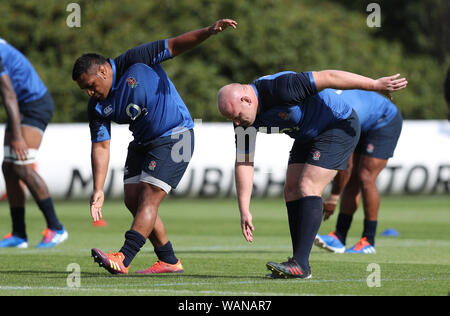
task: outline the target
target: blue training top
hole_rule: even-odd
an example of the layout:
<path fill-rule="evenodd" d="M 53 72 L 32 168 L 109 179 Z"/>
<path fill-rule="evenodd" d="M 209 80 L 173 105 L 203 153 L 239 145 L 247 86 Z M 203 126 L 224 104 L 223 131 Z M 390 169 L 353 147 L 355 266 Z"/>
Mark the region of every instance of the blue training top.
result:
<path fill-rule="evenodd" d="M 186 106 L 174 86 L 163 69 L 160 63 L 172 57 L 168 47 L 168 40 L 162 40 L 138 46 L 126 52 L 113 60 L 109 59 L 113 72 L 113 85 L 106 100 L 100 101 L 93 97 L 90 100 L 88 106 L 89 122 L 91 133 L 91 139 L 94 143 L 111 139 L 111 121 L 121 124 L 129 124 L 129 128 L 134 137 L 134 142 L 145 144 L 154 139 L 182 132 L 195 126 Z"/>
<path fill-rule="evenodd" d="M 0 76 L 9 75 L 20 106 L 20 104 L 32 102 L 44 96 L 47 92 L 47 88 L 40 78 L 36 71 L 26 57 L 14 47 L 1 38 L 0 39 Z"/>
<path fill-rule="evenodd" d="M 252 126 L 256 128 L 260 131 L 264 127 L 264 132 L 271 133 L 284 133 L 297 140 L 302 142 L 306 142 L 317 136 L 328 127 L 340 120 L 346 119 L 352 114 L 352 109 L 351 105 L 337 94 L 325 90 L 317 94 L 317 90 L 311 72 L 305 72 L 297 73 L 288 71 L 279 73 L 273 75 L 262 77 L 254 81 L 252 85 L 255 90 L 258 97 L 259 107 L 255 122 Z"/>
<path fill-rule="evenodd" d="M 386 125 L 397 115 L 398 111 L 397 107 L 388 99 L 379 93 L 371 91 L 357 90 L 343 90 L 325 89 L 324 91 L 329 90 L 330 93 L 334 93 L 351 105 L 357 114 L 360 120 L 362 133 L 378 129 Z"/>

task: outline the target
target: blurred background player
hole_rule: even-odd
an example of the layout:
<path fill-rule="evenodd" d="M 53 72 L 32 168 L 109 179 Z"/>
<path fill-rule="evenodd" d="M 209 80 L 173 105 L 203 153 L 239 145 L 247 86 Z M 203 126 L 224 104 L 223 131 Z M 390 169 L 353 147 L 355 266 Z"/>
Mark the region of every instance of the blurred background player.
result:
<path fill-rule="evenodd" d="M 252 242 L 254 229 L 250 207 L 253 184 L 254 167 L 253 158 L 257 132 L 261 127 L 268 133 L 280 131 L 295 139 L 289 158 L 284 194 L 286 204 L 293 251 L 293 257 L 282 263 L 268 262 L 266 266 L 272 273 L 272 277 L 293 278 L 310 278 L 312 274 L 309 262 L 311 249 L 322 220 L 322 192 L 336 174 L 336 170 L 346 170 L 348 160 L 358 142 L 360 131 L 360 123 L 351 105 L 331 90 L 322 90 L 326 88 L 375 90 L 387 93 L 404 88 L 407 83 L 405 79 L 397 79 L 398 75 L 375 80 L 343 71 L 329 70 L 318 72 L 283 72 L 259 78 L 251 84 L 230 84 L 220 90 L 218 96 L 218 110 L 226 118 L 233 121 L 235 127 L 237 151 L 235 167 L 236 186 L 241 219 L 242 232 L 247 241 Z M 242 138 L 249 134 L 248 142 Z M 250 136 L 252 129 L 255 137 Z"/>
<path fill-rule="evenodd" d="M 220 32 L 229 27 L 236 28 L 236 22 L 228 19 L 216 21 L 212 26 L 189 32 L 173 38 L 147 43 L 131 49 L 114 59 L 108 59 L 96 54 L 86 54 L 78 58 L 74 66 L 72 78 L 77 82 L 80 88 L 86 90 L 91 98 L 88 107 L 92 144 L 92 164 L 94 183 L 94 192 L 91 198 L 91 214 L 95 222 L 103 217 L 101 211 L 104 201 L 103 189 L 108 168 L 110 149 L 110 121 L 129 125 L 134 137 L 128 149 L 124 178 L 125 204 L 132 214 L 134 219 L 131 229 L 125 233 L 125 243 L 119 252 L 106 254 L 96 248 L 92 249 L 92 255 L 97 263 L 113 274 L 127 274 L 132 260 L 144 245 L 148 237 L 152 243 L 158 260 L 150 269 L 137 272 L 142 274 L 177 272 L 184 272 L 181 261 L 176 257 L 172 245 L 167 237 L 164 225 L 158 214 L 159 205 L 172 188 L 176 187 L 185 172 L 194 149 L 193 121 L 186 106 L 162 67 L 160 63 L 198 45 L 212 35 Z M 182 148 L 184 160 L 173 159 L 172 150 L 180 140 L 187 145 Z"/>
<path fill-rule="evenodd" d="M 447 103 L 448 113 L 448 119 L 450 122 L 450 67 L 449 67 L 445 81 L 444 85 L 444 89 L 445 99 Z"/>
<path fill-rule="evenodd" d="M 324 220 L 326 220 L 333 214 L 340 196 L 342 195 L 340 206 L 340 212 L 338 217 L 335 231 L 326 236 L 318 235 L 315 240 L 316 245 L 329 251 L 339 253 L 375 253 L 375 240 L 380 202 L 380 197 L 376 182 L 378 176 L 388 163 L 388 159 L 392 157 L 401 133 L 403 120 L 399 110 L 391 101 L 378 93 L 358 90 L 337 91 L 333 90 L 343 100 L 352 106 L 360 119 L 361 127 L 361 135 L 357 146 L 350 160 L 346 170 L 339 171 L 333 181 L 331 195 L 324 202 Z M 357 244 L 346 250 L 346 239 L 355 213 L 360 205 L 361 196 L 363 200 L 364 220 L 362 238 Z"/>
<path fill-rule="evenodd" d="M 0 38 L 0 91 L 8 118 L 4 140 L 4 158 L 2 166 L 12 221 L 12 232 L 6 236 L 0 243 L 0 247 L 13 247 L 24 248 L 28 247 L 28 241 L 25 222 L 25 207 L 26 193 L 22 181 L 33 197 L 44 216 L 48 227 L 43 232 L 43 240 L 35 247 L 42 248 L 52 247 L 68 239 L 68 234 L 58 219 L 54 209 L 54 205 L 46 184 L 34 167 L 38 150 L 41 144 L 44 132 L 53 115 L 54 105 L 51 95 L 35 70 L 27 58 L 11 45 L 4 40 Z"/>

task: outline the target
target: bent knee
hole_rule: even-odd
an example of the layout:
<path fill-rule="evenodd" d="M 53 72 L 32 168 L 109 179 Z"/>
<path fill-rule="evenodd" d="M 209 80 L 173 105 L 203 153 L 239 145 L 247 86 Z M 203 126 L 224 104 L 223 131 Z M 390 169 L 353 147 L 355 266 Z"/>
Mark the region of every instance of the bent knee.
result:
<path fill-rule="evenodd" d="M 286 201 L 291 201 L 296 200 L 300 198 L 300 192 L 299 188 L 297 184 L 290 184 L 286 183 L 284 187 L 284 197 Z"/>
<path fill-rule="evenodd" d="M 364 186 L 370 185 L 374 185 L 376 182 L 377 177 L 377 173 L 373 172 L 368 169 L 361 169 L 358 175 L 360 183 Z"/>

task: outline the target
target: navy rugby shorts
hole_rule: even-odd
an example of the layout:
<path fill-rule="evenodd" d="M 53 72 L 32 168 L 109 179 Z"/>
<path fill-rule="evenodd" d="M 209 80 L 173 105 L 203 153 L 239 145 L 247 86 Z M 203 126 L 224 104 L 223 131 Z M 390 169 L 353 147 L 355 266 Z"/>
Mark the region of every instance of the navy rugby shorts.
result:
<path fill-rule="evenodd" d="M 400 111 L 398 111 L 397 115 L 386 125 L 380 128 L 363 133 L 362 133 L 358 144 L 354 152 L 371 157 L 382 159 L 387 159 L 392 158 L 402 130 L 403 120 Z"/>
<path fill-rule="evenodd" d="M 358 142 L 360 135 L 360 125 L 359 118 L 354 110 L 347 119 L 339 121 L 330 126 L 316 137 L 307 142 L 295 141 L 291 150 L 288 164 L 304 163 L 332 170 L 346 170 L 348 161 Z"/>
<path fill-rule="evenodd" d="M 146 144 L 137 144 L 134 142 L 130 143 L 128 150 L 128 154 L 125 165 L 124 178 L 124 184 L 134 184 L 142 182 L 149 183 L 162 189 L 168 194 L 173 189 L 175 189 L 181 180 L 187 168 L 194 151 L 194 131 L 191 129 L 174 135 L 157 138 Z"/>
<path fill-rule="evenodd" d="M 54 109 L 54 102 L 49 92 L 47 92 L 44 96 L 34 101 L 19 104 L 19 111 L 21 115 L 21 126 L 30 126 L 39 129 L 43 133 L 44 133 L 53 115 Z M 5 129 L 10 133 L 11 130 L 9 119 Z"/>

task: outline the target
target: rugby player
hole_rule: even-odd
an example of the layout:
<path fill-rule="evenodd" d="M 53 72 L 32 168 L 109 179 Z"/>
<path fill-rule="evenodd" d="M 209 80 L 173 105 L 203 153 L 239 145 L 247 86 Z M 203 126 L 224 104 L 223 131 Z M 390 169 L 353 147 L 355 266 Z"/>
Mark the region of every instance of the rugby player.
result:
<path fill-rule="evenodd" d="M 361 125 L 361 135 L 357 146 L 349 161 L 347 169 L 338 172 L 333 181 L 331 194 L 324 202 L 324 220 L 328 219 L 334 212 L 342 192 L 342 198 L 335 231 L 326 236 L 318 235 L 315 240 L 315 245 L 335 253 L 360 253 L 364 254 L 375 253 L 375 239 L 380 203 L 379 193 L 376 182 L 378 176 L 388 163 L 388 159 L 392 157 L 402 130 L 402 117 L 399 110 L 390 100 L 375 92 L 356 90 L 332 90 L 341 98 L 351 105 L 359 117 Z M 346 250 L 345 246 L 347 234 L 352 222 L 354 214 L 360 205 L 361 196 L 363 200 L 364 216 L 362 239 L 352 247 Z"/>
<path fill-rule="evenodd" d="M 12 232 L 4 237 L 0 242 L 0 248 L 7 247 L 28 248 L 28 239 L 26 231 L 25 214 L 26 186 L 33 197 L 44 216 L 48 227 L 43 232 L 43 240 L 35 247 L 40 248 L 50 248 L 67 240 L 68 234 L 56 215 L 53 202 L 46 184 L 34 167 L 39 149 L 45 130 L 53 115 L 54 105 L 52 97 L 36 71 L 26 57 L 15 48 L 0 37 L 0 92 L 6 109 L 8 120 L 6 127 L 4 139 L 4 156 L 2 168 L 5 181 L 12 222 Z"/>
<path fill-rule="evenodd" d="M 184 271 L 181 261 L 176 257 L 172 245 L 167 237 L 164 225 L 158 214 L 159 205 L 170 191 L 177 186 L 187 167 L 194 148 L 193 121 L 186 106 L 160 64 L 198 45 L 212 35 L 219 33 L 229 27 L 236 28 L 237 23 L 230 19 L 222 19 L 207 27 L 186 33 L 176 37 L 144 44 L 131 49 L 114 59 L 108 59 L 96 54 L 86 54 L 78 58 L 74 65 L 72 79 L 91 96 L 88 106 L 92 145 L 92 167 L 94 182 L 94 190 L 90 202 L 91 215 L 94 221 L 102 218 L 102 209 L 105 197 L 103 190 L 109 162 L 111 131 L 111 121 L 121 124 L 128 124 L 135 138 L 129 145 L 124 174 L 124 194 L 125 204 L 134 217 L 131 229 L 126 232 L 124 245 L 118 252 L 106 254 L 94 247 L 91 252 L 95 262 L 113 274 L 127 274 L 131 262 L 149 237 L 159 261 L 148 269 L 137 272 L 146 274 L 157 273 L 180 272 Z M 178 148 L 175 144 L 181 141 L 190 145 L 181 147 L 179 154 L 187 159 L 173 159 L 173 148 Z"/>
<path fill-rule="evenodd" d="M 254 170 L 253 158 L 257 130 L 269 133 L 282 132 L 295 139 L 290 155 L 287 171 L 284 193 L 286 204 L 293 250 L 293 257 L 282 263 L 268 262 L 267 267 L 275 277 L 292 278 L 311 278 L 311 269 L 309 263 L 309 255 L 322 220 L 322 191 L 334 177 L 337 171 L 346 169 L 348 160 L 356 145 L 360 134 L 360 125 L 358 117 L 352 107 L 335 93 L 324 88 L 345 89 L 358 89 L 380 91 L 390 96 L 391 92 L 403 89 L 407 84 L 407 80 L 397 75 L 376 80 L 343 71 L 327 70 L 318 72 L 283 72 L 259 78 L 251 84 L 243 84 L 233 83 L 222 88 L 218 94 L 218 110 L 226 118 L 233 121 L 235 127 L 237 150 L 235 169 L 236 186 L 241 219 L 241 229 L 246 240 L 252 243 L 254 229 L 250 207 Z"/>
<path fill-rule="evenodd" d="M 450 67 L 449 67 L 445 81 L 444 85 L 444 89 L 445 99 L 447 103 L 448 113 L 448 119 L 450 122 Z"/>

